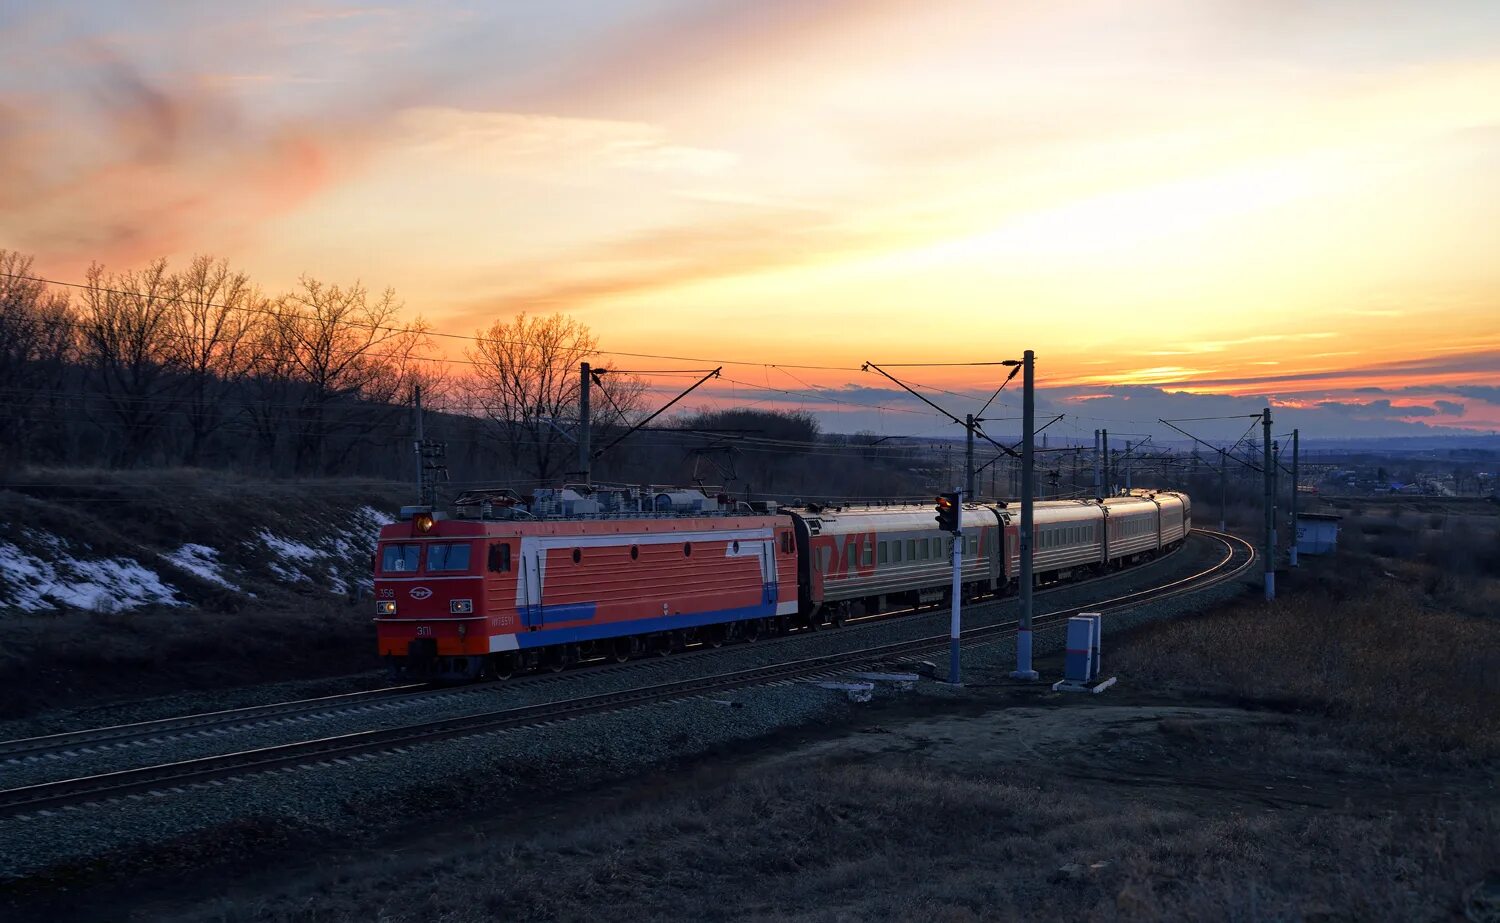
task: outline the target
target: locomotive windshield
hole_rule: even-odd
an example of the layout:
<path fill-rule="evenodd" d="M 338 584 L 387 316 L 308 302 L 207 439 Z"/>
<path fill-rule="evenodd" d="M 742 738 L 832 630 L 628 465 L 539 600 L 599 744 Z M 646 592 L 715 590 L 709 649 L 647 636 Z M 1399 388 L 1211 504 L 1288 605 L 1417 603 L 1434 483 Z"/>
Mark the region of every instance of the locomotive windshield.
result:
<path fill-rule="evenodd" d="M 382 570 L 387 573 L 398 572 L 411 572 L 417 570 L 420 550 L 420 546 L 416 544 L 388 544 L 384 546 L 382 557 Z"/>
<path fill-rule="evenodd" d="M 429 546 L 427 568 L 429 572 L 442 571 L 468 571 L 470 564 L 470 543 L 436 544 Z"/>

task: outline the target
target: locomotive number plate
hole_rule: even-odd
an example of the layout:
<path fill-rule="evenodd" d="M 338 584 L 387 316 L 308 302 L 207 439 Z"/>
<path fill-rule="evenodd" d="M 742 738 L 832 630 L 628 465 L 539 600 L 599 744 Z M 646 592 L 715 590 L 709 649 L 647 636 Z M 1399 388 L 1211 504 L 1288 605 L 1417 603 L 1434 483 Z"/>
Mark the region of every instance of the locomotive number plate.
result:
<path fill-rule="evenodd" d="M 433 636 L 432 627 L 423 625 L 425 626 L 418 626 L 416 630 L 416 637 L 429 638 Z"/>

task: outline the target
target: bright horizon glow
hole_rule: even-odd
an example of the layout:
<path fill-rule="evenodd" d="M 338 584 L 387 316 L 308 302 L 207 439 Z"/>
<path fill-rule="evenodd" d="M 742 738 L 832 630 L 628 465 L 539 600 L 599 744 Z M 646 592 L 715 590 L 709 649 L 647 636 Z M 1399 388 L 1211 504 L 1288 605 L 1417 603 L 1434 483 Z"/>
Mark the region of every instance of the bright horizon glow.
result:
<path fill-rule="evenodd" d="M 1500 60 L 1500 6 L 1452 0 L 1417 7 L 1388 0 L 1334 0 L 1305 6 L 1224 0 L 985 4 L 834 0 L 566 2 L 539 7 L 457 2 L 368 6 L 316 0 L 273 3 L 252 19 L 228 7 L 121 9 L 101 2 L 1 14 L 0 245 L 32 253 L 45 274 L 75 281 L 94 259 L 121 270 L 156 256 L 222 255 L 274 292 L 302 274 L 392 288 L 441 331 L 466 335 L 519 311 L 571 313 L 592 327 L 607 350 L 757 361 L 703 392 L 707 402 L 807 406 L 805 395 L 855 394 L 853 404 L 890 403 L 884 380 L 857 372 L 771 369 L 784 363 L 858 368 L 863 361 L 991 361 L 1034 348 L 1056 401 L 1136 417 L 1114 390 L 1143 387 L 1182 395 L 1272 403 L 1369 434 L 1422 432 L 1410 424 L 1484 432 L 1500 429 Z M 997 383 L 993 369 L 933 368 L 915 377 L 937 388 L 985 397 Z M 813 400 L 842 429 L 909 430 L 913 421 Z"/>

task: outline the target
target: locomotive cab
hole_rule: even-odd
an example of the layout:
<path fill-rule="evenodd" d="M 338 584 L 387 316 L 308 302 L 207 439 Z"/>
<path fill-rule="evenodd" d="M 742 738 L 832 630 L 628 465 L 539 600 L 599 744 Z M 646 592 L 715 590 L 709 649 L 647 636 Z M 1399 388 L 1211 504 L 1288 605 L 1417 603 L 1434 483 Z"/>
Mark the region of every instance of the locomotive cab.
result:
<path fill-rule="evenodd" d="M 514 539 L 484 534 L 478 523 L 447 519 L 421 507 L 406 520 L 384 527 L 377 546 L 375 566 L 375 614 L 380 654 L 402 673 L 412 677 L 463 680 L 479 678 L 490 655 L 491 622 L 514 624 L 514 590 L 509 616 L 499 610 L 506 597 L 501 584 L 510 578 Z"/>

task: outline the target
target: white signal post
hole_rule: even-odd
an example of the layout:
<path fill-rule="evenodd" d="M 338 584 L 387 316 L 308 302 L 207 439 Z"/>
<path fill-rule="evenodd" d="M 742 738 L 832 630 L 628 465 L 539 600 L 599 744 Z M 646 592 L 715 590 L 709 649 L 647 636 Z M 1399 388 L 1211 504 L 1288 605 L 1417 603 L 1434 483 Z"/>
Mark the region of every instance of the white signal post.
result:
<path fill-rule="evenodd" d="M 957 491 L 958 504 L 955 513 L 956 528 L 953 532 L 951 561 L 952 567 L 950 637 L 950 661 L 949 682 L 955 686 L 961 683 L 960 663 L 961 609 L 962 605 L 961 590 L 961 567 L 963 548 L 963 535 L 961 523 L 962 511 L 966 495 L 961 489 Z"/>

